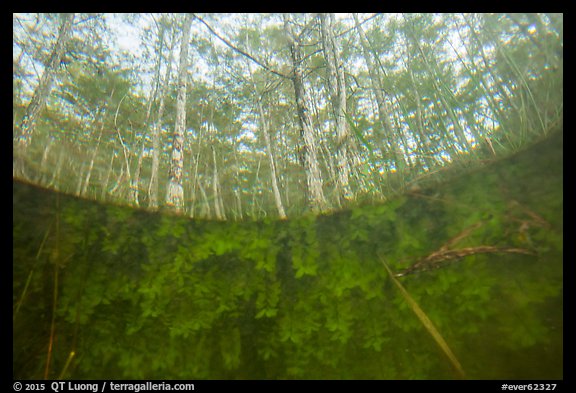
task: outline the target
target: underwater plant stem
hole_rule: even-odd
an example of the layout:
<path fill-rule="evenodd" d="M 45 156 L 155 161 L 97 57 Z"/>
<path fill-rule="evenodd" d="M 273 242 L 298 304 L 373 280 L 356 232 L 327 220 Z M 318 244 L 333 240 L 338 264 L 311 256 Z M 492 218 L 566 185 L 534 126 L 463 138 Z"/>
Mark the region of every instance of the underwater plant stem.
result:
<path fill-rule="evenodd" d="M 450 348 L 440 333 L 429 318 L 398 280 L 395 275 L 388 266 L 383 258 L 379 257 L 382 263 L 386 269 L 391 279 L 397 287 L 412 310 L 448 358 L 457 373 L 459 378 L 464 379 L 465 377 L 465 373 L 459 361 Z"/>
<path fill-rule="evenodd" d="M 73 349 L 69 354 L 69 355 L 63 369 L 57 379 L 60 380 L 62 379 L 66 372 L 72 360 L 75 355 L 75 351 Z"/>
<path fill-rule="evenodd" d="M 52 311 L 50 333 L 45 370 L 44 373 L 44 379 L 47 380 L 49 373 L 55 333 L 55 328 L 56 310 L 58 294 L 59 268 L 57 261 L 54 261 L 53 268 L 54 266 L 54 274 L 53 297 Z M 56 208 L 55 227 L 56 243 L 55 247 L 56 253 L 59 257 L 60 251 L 60 197 L 58 193 L 56 200 Z"/>
<path fill-rule="evenodd" d="M 50 335 L 48 349 L 46 363 L 44 375 L 44 379 L 48 379 L 49 372 L 51 360 L 53 346 L 55 333 L 55 328 L 56 308 L 58 292 L 58 272 L 59 268 L 55 263 L 54 268 L 54 283 L 53 296 L 52 317 L 51 322 Z"/>
<path fill-rule="evenodd" d="M 31 280 L 37 264 L 47 238 L 50 232 L 51 224 L 47 230 L 38 251 L 36 255 L 36 262 L 31 269 L 27 278 L 26 282 L 16 306 L 13 316 L 13 321 L 14 321 L 19 311 L 26 296 Z"/>
<path fill-rule="evenodd" d="M 13 316 L 13 321 L 15 320 L 16 316 L 18 313 L 25 297 L 33 274 L 34 272 L 34 266 L 30 271 L 24 288 L 15 309 Z"/>

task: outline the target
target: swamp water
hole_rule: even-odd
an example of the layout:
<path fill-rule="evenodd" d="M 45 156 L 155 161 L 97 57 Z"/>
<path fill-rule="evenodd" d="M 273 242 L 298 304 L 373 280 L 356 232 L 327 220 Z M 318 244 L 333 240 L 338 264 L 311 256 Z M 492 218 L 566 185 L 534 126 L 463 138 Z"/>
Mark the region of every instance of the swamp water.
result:
<path fill-rule="evenodd" d="M 469 379 L 558 379 L 563 377 L 563 252 L 562 133 L 558 132 L 546 140 L 508 158 L 489 164 L 444 184 L 415 191 L 378 206 L 361 207 L 324 216 L 308 216 L 281 221 L 241 222 L 204 222 L 82 200 L 13 181 L 13 378 L 18 379 L 64 378 L 147 379 L 447 379 L 462 377 L 388 272 L 383 263 L 387 264 L 398 282 L 432 322 Z"/>

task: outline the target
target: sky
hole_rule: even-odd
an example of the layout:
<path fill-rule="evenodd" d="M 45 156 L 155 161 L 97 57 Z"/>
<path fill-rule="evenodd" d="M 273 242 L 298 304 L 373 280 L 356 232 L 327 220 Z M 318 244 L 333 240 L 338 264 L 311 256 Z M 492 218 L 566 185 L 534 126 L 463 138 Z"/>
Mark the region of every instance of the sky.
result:
<path fill-rule="evenodd" d="M 143 54 L 141 48 L 142 42 L 140 38 L 140 31 L 147 26 L 147 18 L 140 18 L 139 20 L 141 24 L 134 26 L 122 20 L 121 14 L 105 14 L 105 17 L 109 26 L 115 34 L 116 39 L 120 49 L 132 52 L 135 56 L 139 57 Z"/>

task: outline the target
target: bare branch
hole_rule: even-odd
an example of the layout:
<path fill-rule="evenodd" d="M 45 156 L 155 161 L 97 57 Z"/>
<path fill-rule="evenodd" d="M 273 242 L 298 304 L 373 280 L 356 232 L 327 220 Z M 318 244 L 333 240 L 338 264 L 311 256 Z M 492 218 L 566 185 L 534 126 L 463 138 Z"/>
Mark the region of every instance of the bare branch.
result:
<path fill-rule="evenodd" d="M 209 25 L 201 18 L 194 14 L 195 18 L 205 25 L 211 33 L 230 48 L 236 52 L 246 57 L 261 67 L 270 72 L 276 75 L 286 79 L 290 79 L 290 76 L 288 76 L 271 68 L 251 55 L 244 51 L 236 47 L 231 43 L 227 40 L 221 36 Z"/>

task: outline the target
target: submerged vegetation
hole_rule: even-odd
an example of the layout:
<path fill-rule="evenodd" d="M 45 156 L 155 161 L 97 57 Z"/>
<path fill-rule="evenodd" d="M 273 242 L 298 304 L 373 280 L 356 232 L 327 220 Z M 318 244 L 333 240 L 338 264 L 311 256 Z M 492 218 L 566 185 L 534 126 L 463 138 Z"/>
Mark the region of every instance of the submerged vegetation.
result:
<path fill-rule="evenodd" d="M 304 215 L 286 220 L 267 219 L 247 222 L 204 221 L 84 200 L 15 181 L 13 190 L 14 348 L 13 367 L 15 379 L 64 378 L 228 379 L 293 378 L 441 379 L 465 376 L 474 379 L 562 379 L 562 209 L 562 131 L 556 129 L 549 137 L 525 150 L 436 186 L 423 185 L 384 204 L 352 208 L 328 215 Z"/>

